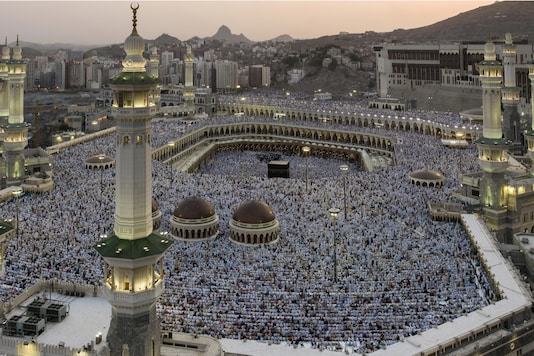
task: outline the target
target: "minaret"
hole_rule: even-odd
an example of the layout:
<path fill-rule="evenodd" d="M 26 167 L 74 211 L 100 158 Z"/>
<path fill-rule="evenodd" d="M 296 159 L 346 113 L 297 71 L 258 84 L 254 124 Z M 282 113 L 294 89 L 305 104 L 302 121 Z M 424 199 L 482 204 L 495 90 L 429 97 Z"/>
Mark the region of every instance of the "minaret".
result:
<path fill-rule="evenodd" d="M 195 95 L 195 89 L 193 80 L 194 68 L 194 57 L 192 53 L 191 45 L 188 45 L 186 54 L 184 56 L 184 72 L 185 82 L 183 95 L 185 110 L 188 114 L 193 114 L 193 116 L 196 112 L 194 103 Z"/>
<path fill-rule="evenodd" d="M 521 140 L 520 134 L 521 130 L 520 123 L 520 117 L 517 109 L 520 99 L 520 95 L 521 89 L 516 86 L 516 77 L 515 73 L 516 57 L 516 47 L 513 43 L 512 36 L 510 33 L 506 33 L 505 38 L 505 43 L 502 48 L 504 73 L 504 86 L 502 89 L 502 101 L 504 109 L 503 116 L 503 129 L 505 138 L 513 142 L 520 142 Z"/>
<path fill-rule="evenodd" d="M 528 156 L 531 160 L 530 175 L 534 176 L 534 59 L 529 61 L 528 65 L 529 69 L 529 78 L 531 86 L 531 125 L 530 129 L 526 131 L 524 135 L 527 145 L 528 150 L 527 153 Z"/>
<path fill-rule="evenodd" d="M 2 56 L 0 60 L 0 121 L 3 126 L 6 123 L 9 115 L 9 84 L 8 86 L 9 78 L 9 69 L 10 53 L 10 49 L 7 44 L 7 37 L 6 37 L 4 46 L 2 49 Z"/>
<path fill-rule="evenodd" d="M 160 77 L 159 76 L 159 60 L 158 49 L 155 45 L 151 48 L 151 52 L 149 58 L 149 71 L 152 76 L 156 78 Z"/>
<path fill-rule="evenodd" d="M 126 347 L 132 356 L 160 355 L 161 331 L 156 312 L 156 303 L 164 290 L 163 255 L 172 242 L 165 236 L 153 231 L 152 204 L 151 121 L 155 114 L 154 92 L 157 86 L 156 79 L 146 71 L 146 61 L 142 56 L 145 46 L 144 39 L 138 35 L 136 27 L 136 16 L 138 5 L 132 5 L 133 17 L 133 27 L 131 35 L 125 40 L 124 49 L 127 55 L 122 62 L 123 71 L 111 79 L 111 87 L 114 93 L 112 114 L 116 121 L 116 179 L 114 225 L 113 234 L 99 241 L 95 247 L 104 260 L 104 276 L 103 291 L 112 306 L 112 318 L 107 337 L 111 355 L 121 355 Z"/>
<path fill-rule="evenodd" d="M 4 126 L 7 124 L 9 115 L 9 68 L 10 54 L 11 50 L 7 44 L 7 37 L 6 37 L 4 46 L 2 49 L 2 55 L 0 61 L 0 155 L 1 153 L 3 156 L 4 148 L 3 142 L 5 137 L 4 132 Z M 1 166 L 0 171 L 1 176 L 6 176 L 5 160 L 0 163 Z"/>
<path fill-rule="evenodd" d="M 479 165 L 483 171 L 483 177 L 480 182 L 480 201 L 485 213 L 488 224 L 493 229 L 498 230 L 502 227 L 505 219 L 506 211 L 505 205 L 506 193 L 505 187 L 506 183 L 504 173 L 508 166 L 508 150 L 511 142 L 503 138 L 501 124 L 501 88 L 503 67 L 500 62 L 496 60 L 495 45 L 488 41 L 485 46 L 485 53 L 484 60 L 477 65 L 482 86 L 483 124 L 482 136 L 477 141 Z"/>
<path fill-rule="evenodd" d="M 9 115 L 7 124 L 3 125 L 4 131 L 4 155 L 6 162 L 6 182 L 7 186 L 21 185 L 25 176 L 25 164 L 24 150 L 28 143 L 28 134 L 29 124 L 25 123 L 23 114 L 24 108 L 24 85 L 26 73 L 26 63 L 22 58 L 22 49 L 19 45 L 18 35 L 16 45 L 13 49 L 12 57 L 8 61 L 8 101 Z"/>

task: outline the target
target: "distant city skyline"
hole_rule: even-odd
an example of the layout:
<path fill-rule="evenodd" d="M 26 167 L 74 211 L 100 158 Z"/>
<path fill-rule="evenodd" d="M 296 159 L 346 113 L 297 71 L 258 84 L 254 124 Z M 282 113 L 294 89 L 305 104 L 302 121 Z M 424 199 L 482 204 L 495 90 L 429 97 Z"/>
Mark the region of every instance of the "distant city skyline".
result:
<path fill-rule="evenodd" d="M 205 37 L 213 36 L 223 24 L 235 34 L 243 34 L 252 41 L 264 41 L 286 34 L 296 39 L 310 39 L 342 32 L 361 33 L 366 31 L 389 32 L 399 28 L 408 29 L 426 26 L 474 9 L 494 3 L 494 1 L 406 1 L 402 0 L 356 1 L 305 1 L 301 0 L 283 1 L 253 1 L 199 0 L 195 1 L 139 1 L 138 30 L 144 39 L 154 39 L 165 33 L 186 42 L 194 36 Z M 2 17 L 0 24 L 0 38 L 3 44 L 6 37 L 9 44 L 14 42 L 18 34 L 20 41 L 44 44 L 59 43 L 82 45 L 103 45 L 121 43 L 129 34 L 123 29 L 131 27 L 130 1 L 0 1 Z"/>

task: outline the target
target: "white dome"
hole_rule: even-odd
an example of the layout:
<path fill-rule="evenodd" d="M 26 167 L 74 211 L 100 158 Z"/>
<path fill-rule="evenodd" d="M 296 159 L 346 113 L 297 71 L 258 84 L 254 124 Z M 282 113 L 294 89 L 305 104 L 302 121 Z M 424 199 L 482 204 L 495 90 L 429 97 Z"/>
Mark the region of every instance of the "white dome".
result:
<path fill-rule="evenodd" d="M 7 45 L 7 40 L 6 38 L 6 43 L 4 47 L 2 49 L 2 59 L 5 60 L 9 60 L 10 56 L 10 49 Z"/>
<path fill-rule="evenodd" d="M 485 54 L 484 59 L 487 60 L 491 61 L 492 60 L 496 60 L 495 49 L 495 44 L 492 42 L 487 42 L 485 45 Z"/>
<path fill-rule="evenodd" d="M 130 6 L 133 11 L 133 21 L 132 19 L 133 26 L 132 33 L 126 39 L 124 45 L 124 49 L 126 53 L 126 56 L 122 62 L 123 67 L 123 71 L 128 71 L 141 72 L 145 70 L 146 61 L 142 55 L 144 51 L 145 47 L 145 42 L 143 38 L 137 33 L 136 24 L 136 13 L 138 6 L 136 7 Z"/>

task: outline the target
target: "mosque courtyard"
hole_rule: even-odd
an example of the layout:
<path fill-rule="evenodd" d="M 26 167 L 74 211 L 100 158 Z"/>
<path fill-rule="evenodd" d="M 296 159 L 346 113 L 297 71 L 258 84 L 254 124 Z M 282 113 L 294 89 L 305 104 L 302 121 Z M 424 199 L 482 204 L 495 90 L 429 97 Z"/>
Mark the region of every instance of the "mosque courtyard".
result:
<path fill-rule="evenodd" d="M 459 173 L 477 171 L 475 147 L 460 150 L 444 147 L 437 138 L 403 131 L 402 149 L 405 155 L 402 164 L 367 172 L 356 163 L 311 156 L 307 159 L 298 155 L 281 155 L 291 166 L 291 178 L 267 178 L 265 152 L 239 151 L 221 152 L 204 163 L 198 172 L 190 174 L 180 172 L 157 161 L 153 161 L 153 195 L 163 215 L 160 232 L 170 231 L 169 219 L 179 202 L 190 196 L 200 196 L 211 203 L 219 217 L 219 235 L 214 241 L 176 241 L 165 255 L 165 292 L 157 305 L 163 329 L 209 335 L 217 338 L 254 340 L 295 345 L 306 343 L 317 349 L 344 349 L 360 353 L 373 351 L 487 305 L 495 298 L 463 227 L 459 223 L 432 221 L 428 213 L 428 201 L 452 201 L 452 192 L 458 188 Z M 20 235 L 6 245 L 6 272 L 2 278 L 1 298 L 5 302 L 41 278 L 97 285 L 102 283 L 102 261 L 93 247 L 101 235 L 112 233 L 114 202 L 114 170 L 95 172 L 84 169 L 85 158 L 98 153 L 114 156 L 114 134 L 62 150 L 53 156 L 55 190 L 41 195 L 27 195 L 20 198 Z M 280 240 L 273 245 L 245 246 L 230 242 L 228 225 L 234 210 L 243 202 L 252 199 L 268 203 L 280 224 Z M 408 174 L 418 169 L 432 169 L 443 173 L 446 183 L 441 189 L 411 185 Z M 178 123 L 153 122 L 154 136 L 160 142 L 168 142 L 184 128 Z M 1 215 L 7 218 L 13 217 L 16 201 L 10 199 L 1 206 Z M 328 208 L 340 208 L 340 216 L 335 226 L 329 218 Z M 350 165 L 345 181 L 339 169 L 342 163 Z M 308 185 L 304 177 L 308 167 Z"/>

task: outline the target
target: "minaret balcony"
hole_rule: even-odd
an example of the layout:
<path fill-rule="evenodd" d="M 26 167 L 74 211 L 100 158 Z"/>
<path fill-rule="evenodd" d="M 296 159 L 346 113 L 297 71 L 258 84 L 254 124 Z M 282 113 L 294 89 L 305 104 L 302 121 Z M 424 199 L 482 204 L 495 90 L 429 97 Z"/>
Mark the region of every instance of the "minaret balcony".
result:
<path fill-rule="evenodd" d="M 509 163 L 507 160 L 505 161 L 493 161 L 486 159 L 480 159 L 479 157 L 479 164 L 481 168 L 484 172 L 493 173 L 500 173 L 505 172 L 509 165 Z"/>
<path fill-rule="evenodd" d="M 27 147 L 28 143 L 28 139 L 22 139 L 19 141 L 4 141 L 3 145 L 5 151 L 12 151 L 23 150 Z"/>
<path fill-rule="evenodd" d="M 135 121 L 137 119 L 144 119 L 155 116 L 157 112 L 156 106 L 149 107 L 113 107 L 111 113 L 115 118 L 120 120 L 124 117 Z"/>
<path fill-rule="evenodd" d="M 155 283 L 154 288 L 139 290 L 133 290 L 127 291 L 112 289 L 112 286 L 108 282 L 104 283 L 102 290 L 105 297 L 111 305 L 118 309 L 118 311 L 124 314 L 134 314 L 139 312 L 139 310 L 148 309 L 153 305 L 164 292 L 164 283 L 162 279 Z"/>

